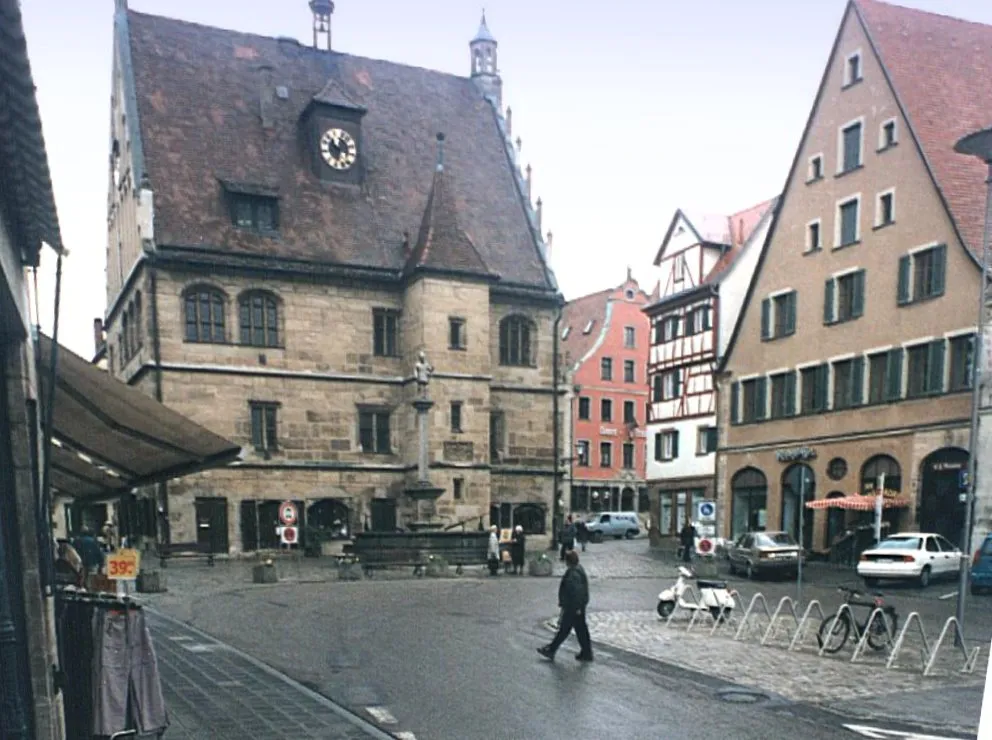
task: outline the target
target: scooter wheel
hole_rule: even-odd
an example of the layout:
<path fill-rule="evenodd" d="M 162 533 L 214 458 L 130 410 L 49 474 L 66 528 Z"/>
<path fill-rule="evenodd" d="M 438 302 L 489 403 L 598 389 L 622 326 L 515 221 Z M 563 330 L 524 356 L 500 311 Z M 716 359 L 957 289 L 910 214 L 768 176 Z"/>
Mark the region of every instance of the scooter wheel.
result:
<path fill-rule="evenodd" d="M 672 601 L 659 601 L 657 607 L 657 612 L 660 617 L 665 618 L 671 615 L 675 607 L 675 603 Z"/>

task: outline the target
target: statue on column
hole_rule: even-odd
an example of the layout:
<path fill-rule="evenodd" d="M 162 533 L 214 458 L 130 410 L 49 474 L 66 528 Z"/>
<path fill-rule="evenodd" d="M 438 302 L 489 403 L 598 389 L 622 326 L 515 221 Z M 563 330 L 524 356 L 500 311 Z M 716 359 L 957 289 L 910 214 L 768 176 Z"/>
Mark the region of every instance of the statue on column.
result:
<path fill-rule="evenodd" d="M 428 385 L 431 377 L 434 372 L 434 368 L 427 361 L 425 352 L 421 350 L 418 354 L 418 361 L 415 365 L 415 376 L 418 387 L 419 396 L 422 398 L 427 398 Z"/>

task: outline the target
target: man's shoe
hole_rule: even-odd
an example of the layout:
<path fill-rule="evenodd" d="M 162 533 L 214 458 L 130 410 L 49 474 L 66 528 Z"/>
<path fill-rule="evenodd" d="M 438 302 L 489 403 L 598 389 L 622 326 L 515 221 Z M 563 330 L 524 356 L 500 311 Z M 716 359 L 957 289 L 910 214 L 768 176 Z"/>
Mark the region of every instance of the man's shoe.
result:
<path fill-rule="evenodd" d="M 537 648 L 537 652 L 543 657 L 549 660 L 554 660 L 554 653 L 546 646 L 542 646 L 544 647 Z"/>
<path fill-rule="evenodd" d="M 587 655 L 580 653 L 575 656 L 575 659 L 582 662 L 593 662 L 593 657 L 591 654 Z"/>

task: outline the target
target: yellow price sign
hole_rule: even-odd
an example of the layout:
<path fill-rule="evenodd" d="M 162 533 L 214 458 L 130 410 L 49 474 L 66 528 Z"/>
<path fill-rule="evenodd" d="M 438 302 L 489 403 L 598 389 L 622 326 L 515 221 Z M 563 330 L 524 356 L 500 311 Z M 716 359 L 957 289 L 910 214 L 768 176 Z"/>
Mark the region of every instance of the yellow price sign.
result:
<path fill-rule="evenodd" d="M 113 580 L 135 580 L 140 570 L 140 553 L 134 549 L 121 549 L 107 555 L 107 577 Z"/>

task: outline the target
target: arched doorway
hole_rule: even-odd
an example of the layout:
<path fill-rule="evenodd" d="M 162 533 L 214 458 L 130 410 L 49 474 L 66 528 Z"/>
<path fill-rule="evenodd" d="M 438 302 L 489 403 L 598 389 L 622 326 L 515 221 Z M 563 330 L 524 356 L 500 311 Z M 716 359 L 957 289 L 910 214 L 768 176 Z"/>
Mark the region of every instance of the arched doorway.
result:
<path fill-rule="evenodd" d="M 799 542 L 800 515 L 803 519 L 802 546 L 808 550 L 812 547 L 814 515 L 813 510 L 806 507 L 805 503 L 815 499 L 815 474 L 809 466 L 803 463 L 794 463 L 783 471 L 781 482 L 782 497 L 781 514 L 781 528 Z"/>
<path fill-rule="evenodd" d="M 628 512 L 631 511 L 636 511 L 634 499 L 635 492 L 632 488 L 626 487 L 622 490 L 621 499 L 620 511 Z"/>
<path fill-rule="evenodd" d="M 732 501 L 732 535 L 733 539 L 749 531 L 762 531 L 766 528 L 767 494 L 767 479 L 764 473 L 756 468 L 748 467 L 737 472 L 731 481 Z"/>
<path fill-rule="evenodd" d="M 839 508 L 828 508 L 826 519 L 826 531 L 825 548 L 831 548 L 836 539 L 844 533 L 846 526 L 846 511 Z M 843 498 L 846 494 L 841 491 L 832 491 L 826 495 L 826 499 Z"/>
<path fill-rule="evenodd" d="M 525 534 L 544 534 L 546 525 L 546 511 L 544 506 L 537 504 L 519 504 L 513 512 L 513 526 L 521 526 Z"/>
<path fill-rule="evenodd" d="M 312 536 L 316 535 L 325 540 L 342 539 L 350 539 L 351 531 L 350 510 L 344 503 L 335 499 L 322 499 L 308 506 L 306 522 Z"/>
<path fill-rule="evenodd" d="M 922 461 L 919 492 L 919 516 L 920 530 L 924 532 L 934 532 L 942 535 L 960 547 L 964 518 L 964 505 L 959 500 L 961 471 L 967 470 L 969 459 L 968 451 L 958 448 L 943 448 L 932 453 Z"/>
<path fill-rule="evenodd" d="M 876 490 L 880 477 L 884 474 L 884 489 L 890 491 L 902 492 L 901 466 L 892 456 L 881 454 L 869 458 L 862 467 L 860 481 L 860 493 L 869 493 Z M 888 525 L 885 535 L 892 534 L 898 531 L 903 509 L 888 508 L 883 511 L 883 523 Z M 874 513 L 869 513 L 862 516 L 865 521 L 874 522 Z"/>

